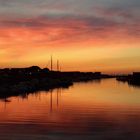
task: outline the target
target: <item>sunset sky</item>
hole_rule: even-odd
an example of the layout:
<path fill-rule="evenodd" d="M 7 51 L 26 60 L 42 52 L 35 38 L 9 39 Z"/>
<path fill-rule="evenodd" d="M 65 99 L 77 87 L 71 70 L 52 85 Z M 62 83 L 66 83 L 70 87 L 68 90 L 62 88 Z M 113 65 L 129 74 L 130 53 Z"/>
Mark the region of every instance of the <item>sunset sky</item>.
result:
<path fill-rule="evenodd" d="M 43 67 L 49 66 L 50 55 L 53 55 L 54 63 L 59 59 L 63 71 L 101 71 L 105 73 L 128 73 L 134 71 L 140 71 L 140 0 L 0 0 L 0 68 L 9 67 L 25 67 L 33 65 L 37 65 Z"/>

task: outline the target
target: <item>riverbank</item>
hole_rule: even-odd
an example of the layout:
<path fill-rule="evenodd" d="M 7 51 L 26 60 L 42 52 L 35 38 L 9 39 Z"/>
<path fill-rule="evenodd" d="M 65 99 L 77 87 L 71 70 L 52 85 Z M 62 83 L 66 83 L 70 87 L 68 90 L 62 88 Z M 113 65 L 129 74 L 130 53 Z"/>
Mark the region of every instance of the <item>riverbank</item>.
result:
<path fill-rule="evenodd" d="M 94 72 L 96 73 L 90 72 L 70 72 L 50 71 L 48 68 L 42 69 L 37 66 L 31 66 L 33 67 L 25 68 L 16 68 L 8 69 L 10 68 L 0 70 L 0 98 L 5 98 L 11 96 L 16 96 L 22 94 L 29 93 L 41 90 L 49 90 L 55 88 L 62 87 L 67 88 L 72 85 L 73 85 L 73 82 L 89 81 L 90 80 L 105 78 L 109 78 L 112 77 L 108 75 L 104 75 L 99 72 Z"/>
<path fill-rule="evenodd" d="M 133 72 L 133 74 L 125 75 L 119 76 L 118 75 L 116 79 L 119 81 L 126 82 L 130 85 L 136 86 L 140 86 L 140 72 Z"/>

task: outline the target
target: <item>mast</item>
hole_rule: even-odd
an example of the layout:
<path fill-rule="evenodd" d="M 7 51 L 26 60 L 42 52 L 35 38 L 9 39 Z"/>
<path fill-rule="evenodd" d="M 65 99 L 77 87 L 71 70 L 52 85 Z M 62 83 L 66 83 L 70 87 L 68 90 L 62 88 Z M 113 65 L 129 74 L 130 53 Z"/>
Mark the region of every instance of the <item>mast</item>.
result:
<path fill-rule="evenodd" d="M 53 59 L 51 54 L 51 72 L 53 69 Z"/>
<path fill-rule="evenodd" d="M 57 60 L 57 71 L 59 71 L 59 60 Z"/>

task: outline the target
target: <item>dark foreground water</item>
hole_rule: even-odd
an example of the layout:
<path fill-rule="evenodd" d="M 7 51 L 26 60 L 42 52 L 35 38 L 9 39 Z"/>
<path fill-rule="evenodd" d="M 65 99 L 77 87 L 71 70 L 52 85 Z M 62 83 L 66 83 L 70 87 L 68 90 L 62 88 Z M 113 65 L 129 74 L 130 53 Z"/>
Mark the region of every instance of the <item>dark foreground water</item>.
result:
<path fill-rule="evenodd" d="M 35 94 L 31 94 L 27 96 L 21 97 L 12 97 L 8 99 L 8 102 L 0 101 L 0 140 L 72 140 L 126 140 L 140 140 L 140 88 L 136 87 L 130 87 L 124 83 L 118 82 L 114 79 L 108 79 L 106 80 L 89 82 L 87 83 L 77 83 L 73 86 L 68 89 L 56 89 L 52 91 L 48 92 L 41 91 Z"/>

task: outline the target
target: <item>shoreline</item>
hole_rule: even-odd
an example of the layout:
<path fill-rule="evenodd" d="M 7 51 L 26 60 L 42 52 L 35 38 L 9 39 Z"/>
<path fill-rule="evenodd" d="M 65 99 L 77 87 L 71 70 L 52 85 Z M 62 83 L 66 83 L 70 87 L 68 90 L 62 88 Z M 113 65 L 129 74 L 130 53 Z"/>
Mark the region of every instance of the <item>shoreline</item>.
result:
<path fill-rule="evenodd" d="M 48 68 L 42 69 L 37 66 L 31 66 L 33 67 L 25 68 L 21 68 L 5 69 L 1 69 L 0 72 L 0 98 L 6 98 L 12 96 L 16 96 L 24 94 L 32 93 L 37 91 L 44 90 L 48 91 L 48 90 L 61 87 L 63 88 L 67 88 L 72 85 L 73 85 L 74 82 L 84 82 L 92 80 L 95 80 L 105 78 L 112 78 L 112 76 L 101 74 L 101 72 L 70 72 L 50 71 Z"/>
<path fill-rule="evenodd" d="M 140 72 L 133 72 L 133 74 L 125 75 L 117 76 L 116 79 L 117 81 L 126 82 L 130 85 L 133 86 L 140 87 Z"/>

